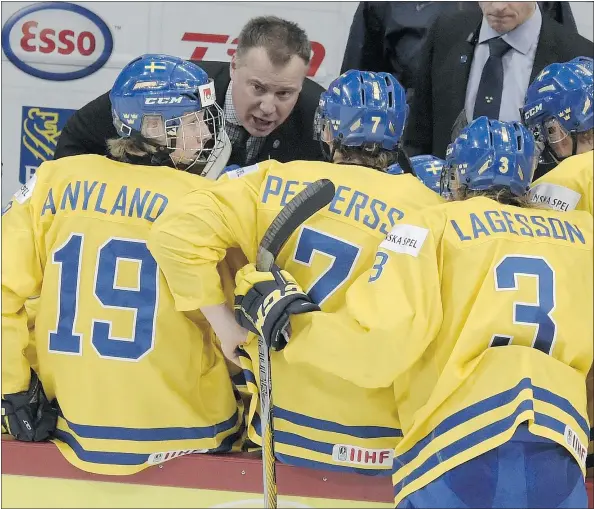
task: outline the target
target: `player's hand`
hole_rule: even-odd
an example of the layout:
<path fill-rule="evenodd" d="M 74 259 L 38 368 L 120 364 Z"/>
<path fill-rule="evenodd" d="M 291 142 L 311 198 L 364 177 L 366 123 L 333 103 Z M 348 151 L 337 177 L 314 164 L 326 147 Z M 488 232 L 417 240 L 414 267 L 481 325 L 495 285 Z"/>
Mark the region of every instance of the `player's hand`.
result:
<path fill-rule="evenodd" d="M 2 407 L 2 424 L 6 431 L 18 440 L 28 442 L 44 441 L 51 437 L 56 428 L 58 412 L 47 399 L 40 382 L 35 372 L 31 371 L 31 380 L 29 390 L 17 393 L 4 395 L 1 403 Z"/>
<path fill-rule="evenodd" d="M 221 350 L 226 358 L 241 368 L 237 348 L 246 342 L 247 338 L 249 332 L 245 329 L 234 323 L 235 328 L 227 327 L 223 333 L 219 333 L 218 335 L 221 346 Z"/>
<path fill-rule="evenodd" d="M 290 338 L 289 321 L 289 315 L 321 310 L 318 306 L 312 302 L 289 273 L 274 265 L 271 272 L 258 272 L 252 263 L 243 267 L 236 275 L 235 303 L 234 307 L 236 321 L 243 327 L 263 337 L 269 348 L 276 350 L 283 350 Z"/>

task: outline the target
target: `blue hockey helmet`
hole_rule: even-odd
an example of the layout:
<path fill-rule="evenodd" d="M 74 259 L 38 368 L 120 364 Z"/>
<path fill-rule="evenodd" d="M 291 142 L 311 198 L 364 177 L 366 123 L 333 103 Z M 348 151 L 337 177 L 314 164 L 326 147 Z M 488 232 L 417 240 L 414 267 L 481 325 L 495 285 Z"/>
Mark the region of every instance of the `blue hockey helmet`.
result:
<path fill-rule="evenodd" d="M 408 112 L 405 90 L 390 73 L 349 70 L 333 81 L 325 92 L 321 94 L 319 105 L 315 117 L 314 134 L 316 138 L 328 142 L 334 141 L 342 146 L 366 148 L 372 150 L 379 148 L 392 151 L 397 148 L 403 133 Z"/>
<path fill-rule="evenodd" d="M 135 59 L 125 66 L 116 79 L 110 94 L 113 122 L 119 136 L 135 138 L 157 148 L 161 158 L 155 158 L 156 164 L 163 164 L 170 159 L 176 168 L 190 170 L 215 179 L 224 167 L 230 154 L 230 144 L 225 131 L 224 113 L 216 101 L 214 84 L 205 71 L 195 64 L 174 56 L 159 54 L 146 54 Z"/>
<path fill-rule="evenodd" d="M 575 155 L 577 148 L 577 134 L 583 132 L 591 130 L 594 126 L 593 103 L 593 82 L 592 59 L 587 57 L 578 57 L 568 62 L 551 64 L 545 68 L 528 87 L 522 112 L 524 123 L 533 133 L 537 142 L 543 148 L 557 161 L 563 158 L 556 153 L 553 146 L 568 136 L 572 136 L 573 146 L 572 155 Z"/>
<path fill-rule="evenodd" d="M 585 68 L 584 75 L 592 80 L 592 76 L 594 64 L 594 60 L 590 57 L 584 56 L 578 56 L 568 62 L 578 66 L 578 72 L 580 71 L 580 67 Z"/>
<path fill-rule="evenodd" d="M 444 160 L 432 155 L 418 155 L 410 158 L 413 171 L 417 178 L 430 189 L 439 194 L 442 194 L 441 185 L 442 172 L 446 163 Z M 387 173 L 393 175 L 403 174 L 404 172 L 398 163 L 388 167 Z"/>
<path fill-rule="evenodd" d="M 448 147 L 446 155 L 446 167 L 443 174 L 448 177 L 444 185 L 450 192 L 450 182 L 455 181 L 454 189 L 461 187 L 476 191 L 508 188 L 514 196 L 524 196 L 530 184 L 538 161 L 539 152 L 531 132 L 519 122 L 503 122 L 482 116 L 472 121 Z"/>

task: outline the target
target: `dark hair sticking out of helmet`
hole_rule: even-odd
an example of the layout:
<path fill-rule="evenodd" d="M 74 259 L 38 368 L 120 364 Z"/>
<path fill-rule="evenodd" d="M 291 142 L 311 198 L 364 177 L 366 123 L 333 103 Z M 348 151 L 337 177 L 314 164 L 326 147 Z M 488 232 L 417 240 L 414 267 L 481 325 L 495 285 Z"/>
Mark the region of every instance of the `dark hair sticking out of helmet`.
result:
<path fill-rule="evenodd" d="M 594 148 L 594 109 L 593 60 L 588 57 L 578 57 L 566 63 L 555 63 L 545 67 L 528 88 L 522 113 L 523 122 L 532 132 L 543 153 L 543 162 L 558 162 L 570 156 L 585 152 Z"/>
<path fill-rule="evenodd" d="M 442 192 L 451 192 L 453 200 L 463 200 L 477 196 L 485 196 L 501 203 L 527 208 L 534 206 L 526 194 L 538 162 L 539 152 L 532 134 L 520 122 L 505 122 L 490 120 L 483 116 L 472 121 L 449 146 L 446 153 L 446 162 L 442 174 Z"/>
<path fill-rule="evenodd" d="M 343 74 L 331 83 L 327 91 L 321 95 L 319 105 L 315 115 L 314 136 L 320 140 L 323 152 L 328 160 L 336 163 L 360 165 L 385 171 L 397 161 L 405 172 L 412 173 L 410 161 L 402 149 L 401 141 L 408 113 L 405 90 L 391 74 L 351 70 Z"/>
<path fill-rule="evenodd" d="M 222 172 L 230 154 L 230 143 L 225 131 L 224 113 L 216 102 L 213 80 L 196 64 L 168 55 L 148 54 L 131 61 L 119 74 L 110 93 L 113 121 L 119 138 L 108 140 L 108 147 L 111 157 L 118 160 L 135 164 L 166 165 L 214 179 Z"/>

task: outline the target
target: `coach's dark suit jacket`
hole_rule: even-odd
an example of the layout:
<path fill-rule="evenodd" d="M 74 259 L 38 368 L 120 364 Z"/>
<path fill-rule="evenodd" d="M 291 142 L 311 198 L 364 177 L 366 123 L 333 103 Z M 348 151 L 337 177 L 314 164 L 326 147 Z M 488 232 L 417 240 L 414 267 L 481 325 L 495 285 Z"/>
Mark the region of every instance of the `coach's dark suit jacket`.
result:
<path fill-rule="evenodd" d="M 285 122 L 268 136 L 259 153 L 256 162 L 271 158 L 283 162 L 295 160 L 324 160 L 319 143 L 313 139 L 313 119 L 323 87 L 306 77 L 298 100 L 292 112 Z M 60 135 L 55 153 L 54 159 L 80 154 L 106 154 L 106 139 L 118 137 L 112 122 L 111 103 L 107 92 L 89 103 L 76 112 L 68 121 Z M 230 82 L 229 63 L 200 61 L 196 63 L 214 80 L 217 103 L 223 108 L 226 92 Z M 236 162 L 229 160 L 228 165 Z"/>
<path fill-rule="evenodd" d="M 430 154 L 444 158 L 447 147 L 451 140 L 451 128 L 464 107 L 467 84 L 475 47 L 477 43 L 482 19 L 482 13 L 463 12 L 438 17 L 430 30 L 427 41 L 422 50 L 417 83 L 405 134 L 405 140 L 409 155 Z M 552 63 L 567 61 L 577 56 L 593 56 L 593 43 L 581 36 L 566 29 L 543 14 L 541 30 L 530 81 L 534 79 L 543 68 Z"/>

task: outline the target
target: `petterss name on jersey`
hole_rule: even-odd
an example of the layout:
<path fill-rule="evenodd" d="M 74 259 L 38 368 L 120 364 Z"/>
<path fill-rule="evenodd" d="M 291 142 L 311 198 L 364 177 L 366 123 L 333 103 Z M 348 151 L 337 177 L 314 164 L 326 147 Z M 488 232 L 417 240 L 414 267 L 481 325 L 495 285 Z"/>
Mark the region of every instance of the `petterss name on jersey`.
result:
<path fill-rule="evenodd" d="M 399 209 L 389 205 L 385 202 L 356 189 L 342 185 L 338 185 L 333 199 L 326 210 L 334 214 L 349 218 L 372 230 L 377 230 L 386 235 L 395 224 L 404 217 L 404 213 Z M 282 208 L 299 192 L 312 182 L 286 179 L 273 175 L 269 175 L 266 180 L 261 200 L 262 204 L 268 204 L 271 200 L 274 204 L 280 199 L 279 204 Z"/>

